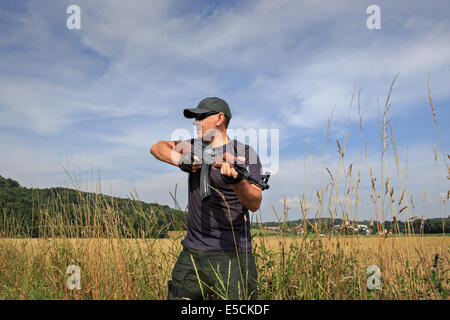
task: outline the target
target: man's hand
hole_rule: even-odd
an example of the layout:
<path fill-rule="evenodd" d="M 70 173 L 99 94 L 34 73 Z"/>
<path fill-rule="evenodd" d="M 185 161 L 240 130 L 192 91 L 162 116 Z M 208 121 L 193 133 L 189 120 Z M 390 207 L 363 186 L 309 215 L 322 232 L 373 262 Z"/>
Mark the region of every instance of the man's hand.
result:
<path fill-rule="evenodd" d="M 191 153 L 186 153 L 182 155 L 178 164 L 179 168 L 183 171 L 189 173 L 195 173 L 197 170 L 201 165 L 199 157 Z"/>
<path fill-rule="evenodd" d="M 221 166 L 221 170 L 220 172 L 222 176 L 222 179 L 228 184 L 232 185 L 240 182 L 243 178 L 243 176 L 236 171 L 233 167 L 231 167 L 229 163 L 224 162 Z M 243 157 L 238 157 L 237 160 L 244 162 L 245 162 L 245 158 Z"/>
<path fill-rule="evenodd" d="M 230 184 L 231 187 L 238 197 L 241 203 L 248 209 L 254 212 L 258 210 L 260 206 L 262 199 L 262 191 L 259 187 L 249 183 L 246 179 L 241 179 L 240 183 Z M 221 173 L 226 183 L 226 179 L 234 179 L 238 178 L 238 172 L 227 163 L 223 163 L 221 169 Z M 237 159 L 240 160 L 241 156 Z"/>

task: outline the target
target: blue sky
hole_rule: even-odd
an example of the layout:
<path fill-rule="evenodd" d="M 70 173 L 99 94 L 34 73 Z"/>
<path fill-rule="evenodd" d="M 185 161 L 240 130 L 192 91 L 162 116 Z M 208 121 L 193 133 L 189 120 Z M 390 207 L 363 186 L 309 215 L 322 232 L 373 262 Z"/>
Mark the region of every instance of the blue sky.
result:
<path fill-rule="evenodd" d="M 316 189 L 320 186 L 327 121 L 333 111 L 325 166 L 337 174 L 339 168 L 336 141 L 345 142 L 348 113 L 352 93 L 360 91 L 364 141 L 367 145 L 368 158 L 361 160 L 362 151 L 357 104 L 353 103 L 349 140 L 344 165 L 357 164 L 361 172 L 359 219 L 375 217 L 370 195 L 369 168 L 381 180 L 377 95 L 383 105 L 394 75 L 399 74 L 392 93 L 389 117 L 395 131 L 402 171 L 400 180 L 396 170 L 394 153 L 388 152 L 389 169 L 394 190 L 407 189 L 415 204 L 408 216 L 438 217 L 449 214 L 447 207 L 441 204 L 449 188 L 445 167 L 427 96 L 427 77 L 429 72 L 431 88 L 444 148 L 448 152 L 449 128 L 445 124 L 450 117 L 450 23 L 447 16 L 450 6 L 448 1 L 291 1 L 49 1 L 44 2 L 1 0 L 0 7 L 0 174 L 17 180 L 27 187 L 71 186 L 64 167 L 82 180 L 82 189 L 94 191 L 100 169 L 103 192 L 125 197 L 135 188 L 143 201 L 174 205 L 170 193 L 177 187 L 177 198 L 184 209 L 187 201 L 187 177 L 175 168 L 156 161 L 149 153 L 149 146 L 160 140 L 168 140 L 174 130 L 183 128 L 193 133 L 192 121 L 183 118 L 182 108 L 193 107 L 206 96 L 220 96 L 229 103 L 234 115 L 229 128 L 279 129 L 279 171 L 271 177 L 271 188 L 265 192 L 260 214 L 265 221 L 276 220 L 273 208 L 281 215 L 283 198 L 287 199 L 290 220 L 300 218 L 299 199 L 304 191 L 314 216 Z M 81 30 L 66 29 L 66 7 L 76 3 L 81 9 Z M 381 9 L 381 30 L 370 30 L 366 27 L 367 7 L 376 3 Z M 433 152 L 433 144 L 438 145 L 439 159 L 436 170 Z"/>

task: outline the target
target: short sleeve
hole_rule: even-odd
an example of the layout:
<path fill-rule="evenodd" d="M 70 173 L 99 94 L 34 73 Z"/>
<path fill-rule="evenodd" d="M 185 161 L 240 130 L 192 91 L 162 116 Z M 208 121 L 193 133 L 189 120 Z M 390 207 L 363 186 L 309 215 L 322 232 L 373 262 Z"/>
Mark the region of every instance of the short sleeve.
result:
<path fill-rule="evenodd" d="M 194 141 L 193 137 L 192 139 L 178 140 L 173 141 L 175 144 L 176 147 L 179 143 L 184 142 L 190 143 L 192 145 Z"/>

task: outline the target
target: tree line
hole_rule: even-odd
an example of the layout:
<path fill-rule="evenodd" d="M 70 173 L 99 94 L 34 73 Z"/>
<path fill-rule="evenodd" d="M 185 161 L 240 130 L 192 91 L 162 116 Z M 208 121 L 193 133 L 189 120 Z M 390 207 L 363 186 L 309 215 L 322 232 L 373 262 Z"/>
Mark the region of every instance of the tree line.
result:
<path fill-rule="evenodd" d="M 270 227 L 279 227 L 281 232 L 293 232 L 300 227 L 307 232 L 325 233 L 342 231 L 345 233 L 366 233 L 360 229 L 354 232 L 358 225 L 365 225 L 372 230 L 374 234 L 381 232 L 408 234 L 435 234 L 450 233 L 450 216 L 443 218 L 416 219 L 408 221 L 391 221 L 387 220 L 383 222 L 371 222 L 367 220 L 359 221 L 353 221 L 347 222 L 340 218 L 333 219 L 328 217 L 320 218 L 303 219 L 281 222 L 268 222 L 260 224 L 253 223 L 251 228 Z M 340 225 L 339 229 L 335 228 Z"/>
<path fill-rule="evenodd" d="M 92 193 L 61 187 L 40 189 L 23 187 L 17 181 L 0 176 L 0 236 L 36 237 L 43 236 L 57 236 L 86 237 L 98 235 L 129 237 L 163 237 L 169 230 L 186 230 L 186 212 L 174 209 L 169 206 L 143 202 L 135 199 L 125 199 L 97 193 Z"/>

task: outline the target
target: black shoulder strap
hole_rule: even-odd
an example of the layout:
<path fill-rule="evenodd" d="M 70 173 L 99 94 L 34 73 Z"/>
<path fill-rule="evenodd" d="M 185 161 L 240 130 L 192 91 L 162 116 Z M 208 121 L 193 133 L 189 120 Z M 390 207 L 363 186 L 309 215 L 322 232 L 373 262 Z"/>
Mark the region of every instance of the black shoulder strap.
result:
<path fill-rule="evenodd" d="M 236 157 L 237 157 L 242 155 L 238 154 L 238 146 L 237 148 L 238 141 L 235 139 L 233 139 L 234 153 Z M 247 154 L 245 146 L 243 152 L 245 153 L 241 156 L 245 157 L 245 163 L 248 164 L 249 158 L 248 160 Z"/>
<path fill-rule="evenodd" d="M 237 155 L 237 140 L 235 139 L 233 139 L 234 150 L 236 157 Z"/>

